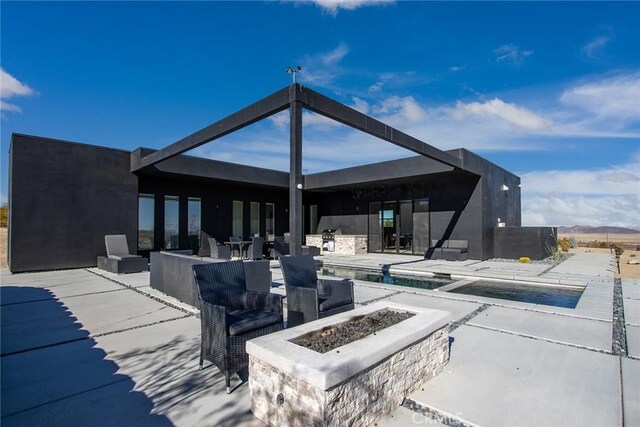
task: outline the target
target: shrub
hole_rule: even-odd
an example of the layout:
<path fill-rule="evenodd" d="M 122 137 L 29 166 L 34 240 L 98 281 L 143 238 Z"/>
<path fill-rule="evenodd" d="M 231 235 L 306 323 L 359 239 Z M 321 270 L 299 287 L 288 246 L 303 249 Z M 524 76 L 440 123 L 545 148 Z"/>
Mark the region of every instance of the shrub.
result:
<path fill-rule="evenodd" d="M 0 208 L 0 227 L 7 227 L 8 221 L 8 204 L 4 203 Z"/>
<path fill-rule="evenodd" d="M 564 252 L 568 252 L 570 245 L 568 241 L 566 240 L 561 240 L 559 243 L 559 245 L 562 251 Z"/>
<path fill-rule="evenodd" d="M 554 260 L 559 260 L 562 258 L 562 254 L 558 247 L 558 242 L 556 233 L 552 231 L 550 235 L 551 238 L 552 236 L 552 240 L 547 242 L 545 248 L 548 255 Z"/>
<path fill-rule="evenodd" d="M 571 236 L 568 240 L 568 242 L 571 248 L 575 248 L 578 246 L 578 242 L 575 236 Z"/>

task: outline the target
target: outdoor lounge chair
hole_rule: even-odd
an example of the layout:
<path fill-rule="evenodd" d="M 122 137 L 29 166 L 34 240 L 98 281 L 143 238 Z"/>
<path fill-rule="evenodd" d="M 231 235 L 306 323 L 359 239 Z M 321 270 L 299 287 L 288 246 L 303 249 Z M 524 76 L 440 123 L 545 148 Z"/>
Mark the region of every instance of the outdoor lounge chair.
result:
<path fill-rule="evenodd" d="M 227 260 L 231 258 L 231 252 L 229 247 L 225 245 L 219 245 L 215 238 L 208 238 L 208 240 L 210 251 L 210 258 L 219 259 L 223 259 Z"/>
<path fill-rule="evenodd" d="M 237 372 L 243 381 L 248 379 L 248 355 L 246 351 L 246 342 L 251 339 L 284 329 L 282 301 L 283 296 L 269 293 L 247 291 L 246 287 L 244 266 L 242 261 L 221 262 L 193 265 L 193 271 L 199 298 L 201 325 L 201 342 L 200 367 L 202 368 L 204 360 L 208 360 L 220 369 L 225 375 L 227 393 L 231 393 L 230 384 L 230 377 Z"/>
<path fill-rule="evenodd" d="M 339 280 L 317 279 L 316 264 L 312 256 L 306 255 L 294 256 L 279 257 L 286 290 L 288 313 L 288 327 L 296 326 L 307 322 L 353 309 L 354 305 L 353 281 L 346 279 Z"/>
<path fill-rule="evenodd" d="M 126 235 L 105 235 L 105 242 L 107 257 L 101 256 L 97 258 L 97 264 L 98 268 L 117 274 L 147 271 L 149 268 L 147 259 L 141 256 L 129 253 Z"/>

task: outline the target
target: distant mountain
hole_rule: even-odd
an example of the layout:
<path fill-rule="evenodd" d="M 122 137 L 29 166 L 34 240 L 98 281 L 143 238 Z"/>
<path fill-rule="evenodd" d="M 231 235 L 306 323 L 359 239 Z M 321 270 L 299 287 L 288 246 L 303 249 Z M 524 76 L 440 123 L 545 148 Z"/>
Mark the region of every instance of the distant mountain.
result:
<path fill-rule="evenodd" d="M 635 234 L 640 234 L 640 230 L 622 227 L 606 226 L 595 227 L 589 226 L 576 226 L 569 227 L 557 227 L 558 233 L 567 234 Z"/>

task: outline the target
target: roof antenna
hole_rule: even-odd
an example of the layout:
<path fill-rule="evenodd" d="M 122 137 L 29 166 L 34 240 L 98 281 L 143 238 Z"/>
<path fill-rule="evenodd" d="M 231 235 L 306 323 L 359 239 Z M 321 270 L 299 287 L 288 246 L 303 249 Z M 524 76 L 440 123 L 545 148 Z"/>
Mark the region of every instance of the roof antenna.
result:
<path fill-rule="evenodd" d="M 290 74 L 292 74 L 292 83 L 295 84 L 296 82 L 296 74 L 301 71 L 302 71 L 302 67 L 300 66 L 293 67 L 289 66 L 287 67 L 286 68 L 286 72 Z"/>

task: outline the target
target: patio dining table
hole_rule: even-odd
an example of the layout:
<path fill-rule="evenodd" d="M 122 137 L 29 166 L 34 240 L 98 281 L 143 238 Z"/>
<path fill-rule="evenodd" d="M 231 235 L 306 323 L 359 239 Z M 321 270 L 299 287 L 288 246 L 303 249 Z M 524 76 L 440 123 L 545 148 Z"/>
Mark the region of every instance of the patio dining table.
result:
<path fill-rule="evenodd" d="M 242 255 L 243 245 L 249 245 L 253 242 L 249 241 L 225 241 L 224 244 L 229 246 L 231 251 L 231 255 L 233 252 L 234 246 L 237 246 L 239 255 L 240 258 L 244 258 Z"/>

